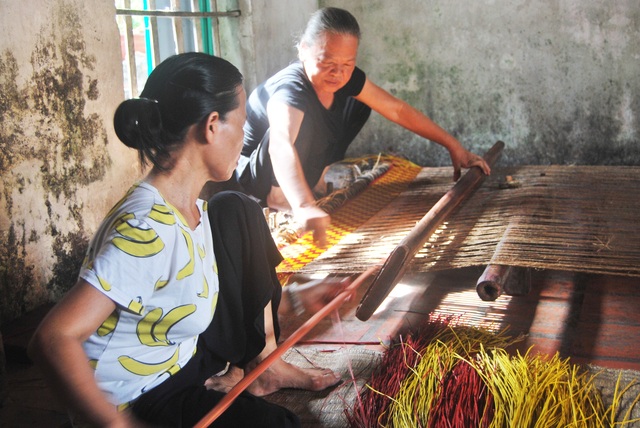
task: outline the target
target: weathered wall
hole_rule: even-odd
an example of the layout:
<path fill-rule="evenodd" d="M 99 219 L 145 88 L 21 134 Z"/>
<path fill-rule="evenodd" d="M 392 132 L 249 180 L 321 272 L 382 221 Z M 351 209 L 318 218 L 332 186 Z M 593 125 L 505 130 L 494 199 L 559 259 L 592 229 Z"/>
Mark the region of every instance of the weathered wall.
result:
<path fill-rule="evenodd" d="M 135 154 L 119 142 L 112 130 L 112 113 L 124 97 L 119 38 L 115 17 L 115 7 L 112 1 L 88 2 L 80 0 L 0 0 L 0 21 L 3 37 L 0 41 L 0 325 L 45 302 L 58 299 L 74 282 L 89 239 L 106 212 L 140 174 Z M 292 32 L 302 27 L 317 5 L 315 0 L 289 0 L 275 3 L 262 0 L 218 0 L 219 9 L 242 9 L 241 19 L 221 20 L 222 55 L 237 64 L 246 75 L 247 90 L 295 56 Z"/>
<path fill-rule="evenodd" d="M 294 39 L 318 4 L 348 7 L 360 21 L 364 35 L 358 61 L 372 80 L 421 109 L 479 153 L 500 138 L 508 144 L 502 161 L 511 164 L 640 164 L 638 117 L 640 109 L 640 11 L 636 0 L 555 0 L 528 1 L 358 0 L 344 1 L 286 0 L 236 0 L 244 15 L 236 24 L 223 28 L 223 37 L 240 41 L 222 55 L 235 61 L 247 77 L 248 90 L 295 58 Z M 0 42 L 0 323 L 57 296 L 74 282 L 87 241 L 107 210 L 139 174 L 136 157 L 113 136 L 111 120 L 114 109 L 123 98 L 119 43 L 112 1 L 86 2 L 79 0 L 0 0 L 0 24 L 4 34 Z M 449 165 L 445 151 L 374 115 L 348 154 L 395 151 L 423 165 Z"/>
<path fill-rule="evenodd" d="M 640 164 L 639 124 L 640 104 L 640 9 L 637 0 L 541 0 L 485 0 L 481 1 L 449 0 L 351 0 L 346 5 L 344 1 L 324 0 L 321 5 L 347 7 L 358 19 L 364 32 L 357 62 L 373 81 L 425 112 L 467 145 L 481 153 L 499 138 L 507 145 L 502 162 L 513 164 Z M 372 119 L 350 151 L 352 155 L 388 150 L 396 151 L 423 165 L 449 165 L 447 153 L 435 144 L 425 145 L 423 140 L 373 114 Z"/>
<path fill-rule="evenodd" d="M 296 59 L 297 55 L 295 43 L 310 16 L 318 7 L 318 0 L 239 0 L 237 3 L 243 13 L 235 32 L 228 35 L 225 45 L 229 46 L 233 45 L 232 37 L 239 37 L 240 43 L 238 50 L 242 52 L 241 56 L 231 51 L 224 52 L 223 56 L 238 66 L 245 76 L 246 87 L 249 92 L 258 84 Z"/>
<path fill-rule="evenodd" d="M 0 24 L 3 34 L 0 43 L 0 323 L 9 320 L 42 303 L 58 297 L 73 284 L 89 238 L 106 212 L 139 173 L 135 154 L 119 142 L 112 131 L 112 113 L 124 96 L 116 20 L 104 18 L 116 14 L 112 2 L 93 2 L 89 5 L 81 0 L 55 0 L 44 2 L 37 0 L 0 0 Z"/>

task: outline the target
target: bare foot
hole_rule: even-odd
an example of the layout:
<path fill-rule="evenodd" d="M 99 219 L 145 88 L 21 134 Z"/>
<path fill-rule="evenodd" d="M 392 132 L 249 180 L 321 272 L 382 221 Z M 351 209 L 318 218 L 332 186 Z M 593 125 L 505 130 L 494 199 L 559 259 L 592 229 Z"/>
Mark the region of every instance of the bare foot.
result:
<path fill-rule="evenodd" d="M 275 392 L 283 388 L 291 388 L 308 390 L 313 391 L 321 391 L 337 384 L 341 381 L 341 377 L 329 369 L 315 368 L 302 368 L 286 362 L 281 359 L 274 363 L 253 382 L 246 390 L 256 396 L 264 396 Z"/>
<path fill-rule="evenodd" d="M 230 366 L 226 373 L 221 376 L 212 376 L 205 381 L 205 388 L 227 393 L 244 377 L 244 372 L 241 368 L 234 366 Z"/>

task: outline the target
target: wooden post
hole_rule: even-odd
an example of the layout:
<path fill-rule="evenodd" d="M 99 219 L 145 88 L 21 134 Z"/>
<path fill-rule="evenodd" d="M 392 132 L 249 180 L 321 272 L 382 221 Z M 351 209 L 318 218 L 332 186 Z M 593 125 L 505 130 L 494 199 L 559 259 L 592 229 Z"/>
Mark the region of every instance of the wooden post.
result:
<path fill-rule="evenodd" d="M 356 311 L 356 316 L 363 321 L 368 320 L 404 274 L 410 261 L 442 222 L 446 216 L 471 195 L 484 181 L 485 175 L 479 167 L 472 167 L 465 174 L 425 215 L 391 253 L 378 274 L 364 295 Z M 504 148 L 504 142 L 498 141 L 484 155 L 485 160 L 491 167 L 495 163 Z"/>
<path fill-rule="evenodd" d="M 528 294 L 531 289 L 531 270 L 528 268 L 513 266 L 512 273 L 504 284 L 504 294 L 511 296 L 523 296 Z"/>

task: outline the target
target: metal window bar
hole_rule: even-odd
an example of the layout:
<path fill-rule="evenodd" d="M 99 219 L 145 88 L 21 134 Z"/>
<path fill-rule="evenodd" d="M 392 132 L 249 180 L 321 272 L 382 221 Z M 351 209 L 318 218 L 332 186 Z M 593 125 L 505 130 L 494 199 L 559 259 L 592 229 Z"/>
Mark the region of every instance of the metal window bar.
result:
<path fill-rule="evenodd" d="M 122 9 L 116 9 L 116 14 L 126 16 L 151 16 L 156 17 L 179 18 L 207 18 L 230 17 L 237 17 L 241 16 L 241 12 L 239 10 L 225 11 L 176 11 L 154 10 L 144 10 Z"/>
<path fill-rule="evenodd" d="M 131 9 L 132 0 L 124 0 L 124 8 L 116 8 L 116 16 L 121 16 L 124 27 L 121 31 L 126 40 L 125 47 L 125 61 L 124 66 L 125 80 L 130 82 L 126 91 L 128 96 L 135 96 L 139 93 L 138 89 L 143 83 L 138 77 L 140 65 L 136 60 L 136 47 L 134 29 L 134 20 L 137 16 L 143 18 L 147 73 L 166 57 L 172 54 L 189 51 L 198 51 L 214 54 L 220 51 L 220 41 L 218 25 L 218 18 L 240 17 L 240 10 L 217 11 L 217 0 L 143 0 L 142 9 Z M 160 3 L 171 10 L 158 10 L 157 6 Z M 143 77 L 144 79 L 144 68 L 142 68 Z"/>

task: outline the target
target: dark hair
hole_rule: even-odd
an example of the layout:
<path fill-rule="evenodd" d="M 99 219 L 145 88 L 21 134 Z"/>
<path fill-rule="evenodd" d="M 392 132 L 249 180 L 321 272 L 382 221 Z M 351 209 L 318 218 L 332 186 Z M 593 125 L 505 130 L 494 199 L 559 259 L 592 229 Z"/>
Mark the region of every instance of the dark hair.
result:
<path fill-rule="evenodd" d="M 158 65 L 151 73 L 139 98 L 127 100 L 121 103 L 114 114 L 114 128 L 117 136 L 127 146 L 138 150 L 141 164 L 145 166 L 148 161 L 162 170 L 170 169 L 172 165 L 168 164 L 172 152 L 182 144 L 189 127 L 204 120 L 213 112 L 218 112 L 221 120 L 225 120 L 227 114 L 239 106 L 238 90 L 244 78 L 237 68 L 224 59 L 206 54 L 193 52 L 171 56 Z"/>
<path fill-rule="evenodd" d="M 312 47 L 322 34 L 327 32 L 331 33 L 352 35 L 359 40 L 361 35 L 359 24 L 354 16 L 346 10 L 332 7 L 327 7 L 318 10 L 312 14 L 302 35 L 298 43 L 298 48 L 302 42 Z"/>

